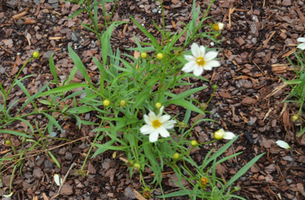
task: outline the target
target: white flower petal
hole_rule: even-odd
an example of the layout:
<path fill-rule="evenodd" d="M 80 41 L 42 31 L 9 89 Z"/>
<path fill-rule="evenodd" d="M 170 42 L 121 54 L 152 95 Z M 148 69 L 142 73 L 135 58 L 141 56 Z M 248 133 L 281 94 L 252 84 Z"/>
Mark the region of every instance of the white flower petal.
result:
<path fill-rule="evenodd" d="M 297 39 L 297 42 L 305 42 L 305 37 L 301 37 Z"/>
<path fill-rule="evenodd" d="M 145 124 L 152 125 L 152 121 L 150 119 L 148 115 L 144 115 L 144 121 L 147 123 Z"/>
<path fill-rule="evenodd" d="M 159 115 L 163 115 L 162 114 L 164 111 L 164 106 L 162 106 L 159 111 Z"/>
<path fill-rule="evenodd" d="M 203 73 L 204 69 L 204 68 L 197 65 L 194 69 L 193 73 L 194 73 L 195 76 L 199 76 Z"/>
<path fill-rule="evenodd" d="M 291 148 L 290 147 L 289 144 L 282 140 L 278 140 L 277 142 L 276 140 L 276 144 L 282 148 L 287 149 Z"/>
<path fill-rule="evenodd" d="M 143 125 L 145 126 L 141 127 L 140 132 L 145 135 L 152 133 L 154 130 L 153 126 L 149 125 Z"/>
<path fill-rule="evenodd" d="M 5 195 L 3 193 L 3 197 L 8 198 L 10 198 L 13 194 L 14 192 L 9 193 L 11 194 Z"/>
<path fill-rule="evenodd" d="M 206 61 L 210 61 L 217 57 L 218 53 L 219 52 L 213 51 L 209 51 L 211 52 L 207 52 L 204 57 L 205 62 Z"/>
<path fill-rule="evenodd" d="M 157 129 L 161 136 L 164 137 L 169 137 L 170 133 L 169 135 L 169 132 L 162 126 Z"/>
<path fill-rule="evenodd" d="M 186 55 L 184 56 L 185 60 L 190 61 L 196 61 L 196 58 L 194 56 L 190 55 Z"/>
<path fill-rule="evenodd" d="M 219 67 L 220 65 L 221 64 L 217 61 L 213 60 L 207 62 L 205 62 L 207 63 L 203 66 L 204 70 L 212 70 L 213 67 Z"/>
<path fill-rule="evenodd" d="M 302 43 L 298 45 L 297 48 L 302 49 L 300 50 L 305 50 L 305 43 Z"/>
<path fill-rule="evenodd" d="M 59 186 L 62 184 L 62 178 L 59 178 L 61 177 L 57 174 L 54 174 L 54 181 L 58 187 Z"/>
<path fill-rule="evenodd" d="M 154 112 L 150 111 L 148 115 L 149 117 L 150 122 L 151 121 L 155 120 L 156 116 Z"/>
<path fill-rule="evenodd" d="M 200 57 L 204 57 L 205 55 L 205 48 L 202 44 L 200 47 Z"/>
<path fill-rule="evenodd" d="M 191 47 L 191 51 L 194 57 L 196 57 L 196 58 L 200 56 L 201 53 L 199 45 L 197 43 L 193 43 Z"/>
<path fill-rule="evenodd" d="M 170 119 L 170 116 L 168 115 L 164 115 L 160 117 L 159 120 L 162 124 L 166 122 Z"/>
<path fill-rule="evenodd" d="M 187 63 L 186 63 L 182 69 L 182 71 L 187 72 L 192 72 L 197 64 L 196 63 L 195 61 L 191 61 Z"/>
<path fill-rule="evenodd" d="M 159 134 L 157 130 L 154 130 L 149 136 L 149 141 L 152 142 L 156 142 L 158 140 Z"/>
<path fill-rule="evenodd" d="M 168 121 L 163 123 L 162 126 L 167 129 L 172 129 L 176 123 L 176 121 L 174 120 L 170 120 Z"/>
<path fill-rule="evenodd" d="M 223 138 L 229 140 L 233 139 L 233 138 L 237 136 L 233 133 L 231 132 L 225 132 L 225 134 Z"/>

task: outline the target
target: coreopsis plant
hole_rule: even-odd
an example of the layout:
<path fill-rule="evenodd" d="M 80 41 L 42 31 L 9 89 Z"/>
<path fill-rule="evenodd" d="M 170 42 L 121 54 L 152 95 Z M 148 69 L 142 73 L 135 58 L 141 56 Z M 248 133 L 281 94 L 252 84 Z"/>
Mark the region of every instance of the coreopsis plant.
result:
<path fill-rule="evenodd" d="M 184 58 L 189 62 L 187 63 L 186 63 L 182 69 L 182 71 L 187 72 L 193 72 L 194 75 L 199 76 L 205 71 L 203 70 L 212 70 L 213 67 L 219 67 L 220 65 L 219 61 L 213 60 L 217 57 L 218 53 L 219 52 L 213 51 L 206 52 L 206 48 L 201 45 L 200 47 L 197 43 L 193 43 L 191 47 L 191 51 L 193 55 L 185 55 Z"/>
<path fill-rule="evenodd" d="M 151 142 L 155 142 L 158 140 L 159 134 L 163 137 L 169 137 L 170 135 L 167 129 L 172 129 L 174 126 L 176 122 L 175 120 L 170 120 L 170 116 L 168 115 L 162 115 L 164 108 L 164 106 L 163 105 L 160 109 L 159 113 L 157 116 L 154 112 L 150 111 L 148 115 L 144 115 L 144 119 L 146 123 L 140 130 L 142 134 L 147 135 L 149 134 L 149 141 Z"/>

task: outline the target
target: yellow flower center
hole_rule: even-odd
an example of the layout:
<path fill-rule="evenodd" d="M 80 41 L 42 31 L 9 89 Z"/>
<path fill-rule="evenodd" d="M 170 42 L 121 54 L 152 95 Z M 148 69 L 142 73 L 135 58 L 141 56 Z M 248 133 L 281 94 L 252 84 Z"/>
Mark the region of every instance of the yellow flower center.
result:
<path fill-rule="evenodd" d="M 152 126 L 155 128 L 158 128 L 163 124 L 157 119 L 152 122 Z"/>
<path fill-rule="evenodd" d="M 203 57 L 200 57 L 196 58 L 196 63 L 200 66 L 204 66 L 205 65 L 205 61 Z"/>
<path fill-rule="evenodd" d="M 217 31 L 221 30 L 220 29 L 219 27 L 219 23 L 218 23 L 214 25 L 214 29 Z"/>

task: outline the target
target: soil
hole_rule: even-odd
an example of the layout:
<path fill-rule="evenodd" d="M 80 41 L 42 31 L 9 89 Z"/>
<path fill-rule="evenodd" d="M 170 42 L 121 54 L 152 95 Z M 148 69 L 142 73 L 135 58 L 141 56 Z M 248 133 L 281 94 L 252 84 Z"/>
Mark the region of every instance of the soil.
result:
<path fill-rule="evenodd" d="M 296 59 L 293 54 L 297 44 L 296 39 L 304 35 L 305 13 L 304 0 L 267 0 L 257 1 L 217 0 L 212 6 L 208 14 L 213 17 L 203 23 L 207 26 L 217 21 L 226 24 L 222 34 L 224 38 L 221 44 L 213 44 L 207 39 L 198 39 L 198 44 L 218 48 L 221 66 L 211 71 L 205 71 L 203 75 L 209 82 L 192 78 L 195 87 L 204 85 L 208 88 L 192 96 L 200 102 L 206 102 L 212 93 L 214 84 L 218 85 L 215 96 L 209 104 L 207 110 L 211 112 L 205 118 L 213 119 L 221 123 L 203 122 L 194 128 L 193 138 L 200 142 L 211 141 L 213 132 L 221 128 L 231 131 L 240 136 L 231 148 L 226 152 L 224 156 L 243 151 L 241 155 L 217 167 L 217 174 L 224 180 L 229 180 L 243 166 L 257 155 L 266 152 L 264 156 L 234 184 L 242 188 L 236 194 L 246 199 L 271 199 L 298 200 L 305 199 L 304 185 L 305 181 L 305 154 L 304 150 L 305 136 L 296 136 L 305 121 L 299 120 L 293 122 L 291 117 L 299 111 L 299 105 L 285 102 L 292 88 L 283 84 L 281 77 L 290 80 L 295 78 L 294 67 L 287 61 L 287 56 L 296 64 Z M 89 74 L 95 80 L 100 73 L 92 60 L 92 55 L 101 60 L 101 50 L 95 35 L 84 28 L 80 23 L 89 23 L 90 19 L 87 13 L 82 13 L 71 19 L 65 19 L 78 9 L 78 5 L 58 0 L 9 0 L 0 0 L 0 80 L 5 89 L 9 88 L 19 70 L 36 49 L 40 52 L 40 58 L 31 62 L 22 71 L 20 77 L 32 75 L 22 82 L 32 95 L 53 78 L 49 68 L 49 57 L 52 55 L 62 81 L 67 77 L 74 65 L 68 53 L 67 45 L 71 46 L 86 66 Z M 64 131 L 57 131 L 57 137 L 69 140 L 49 140 L 48 147 L 58 160 L 61 168 L 41 149 L 36 149 L 26 156 L 19 171 L 14 174 L 12 199 L 49 199 L 54 196 L 58 199 L 141 199 L 142 186 L 138 176 L 130 177 L 127 167 L 120 158 L 125 156 L 118 152 L 108 151 L 88 161 L 85 167 L 87 174 L 81 175 L 76 173 L 83 163 L 94 137 L 93 126 L 84 126 L 79 130 L 74 121 L 66 119 L 60 121 Z M 148 40 L 129 18 L 130 14 L 151 33 L 158 38 L 161 37 L 152 24 L 152 19 L 160 26 L 162 21 L 159 2 L 150 0 L 120 0 L 114 10 L 113 21 L 126 21 L 130 23 L 115 27 L 111 41 L 113 48 L 132 55 L 126 48 L 135 47 L 134 35 L 142 42 Z M 166 30 L 174 33 L 183 29 L 183 23 L 188 23 L 192 15 L 192 0 L 164 0 Z M 16 163 L 7 161 L 1 161 L 1 179 L 0 196 L 7 193 L 13 168 Z M 19 87 L 14 87 L 8 100 L 13 116 L 28 98 Z M 21 143 L 20 137 L 4 133 L 0 135 L 0 156 L 13 150 L 5 142 L 8 138 L 19 151 Z M 211 148 L 219 149 L 226 141 L 211 144 L 191 153 L 198 162 Z M 164 175 L 163 185 L 166 194 L 180 189 L 172 182 L 173 174 Z M 33 124 L 34 118 L 39 121 L 39 127 L 42 131 L 48 120 L 42 115 L 28 116 L 27 120 Z M 53 174 L 67 175 L 66 182 L 60 190 L 53 180 Z M 26 123 L 19 121 L 8 125 L 6 129 L 23 131 L 28 128 Z M 283 140 L 290 144 L 291 150 L 285 150 L 275 144 L 276 140 Z M 202 0 L 195 3 L 202 8 L 201 18 L 210 1 Z M 77 74 L 74 81 L 79 83 L 84 80 L 81 74 Z M 107 12 L 111 12 L 114 3 L 110 2 L 105 8 Z M 180 112 L 178 107 L 171 107 L 173 114 Z M 151 193 L 156 196 L 161 194 L 159 188 Z M 87 116 L 90 120 L 96 121 L 94 114 Z M 20 112 L 27 113 L 32 107 L 27 107 Z M 177 93 L 190 88 L 177 88 Z M 178 197 L 172 199 L 190 199 L 187 197 Z M 179 41 L 182 45 L 185 38 L 181 37 Z M 99 20 L 103 20 L 101 8 Z M 203 27 L 202 32 L 208 30 Z M 43 104 L 38 104 L 44 109 Z"/>

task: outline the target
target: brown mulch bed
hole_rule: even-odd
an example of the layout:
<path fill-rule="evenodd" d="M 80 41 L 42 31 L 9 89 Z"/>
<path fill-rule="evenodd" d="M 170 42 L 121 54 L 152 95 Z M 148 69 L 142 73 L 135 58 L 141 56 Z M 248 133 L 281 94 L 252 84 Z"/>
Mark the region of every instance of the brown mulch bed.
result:
<path fill-rule="evenodd" d="M 221 66 L 202 75 L 211 82 L 206 82 L 196 79 L 191 80 L 195 86 L 207 85 L 207 89 L 192 96 L 200 102 L 206 102 L 210 96 L 214 84 L 219 85 L 216 94 L 206 109 L 211 112 L 206 117 L 220 122 L 220 124 L 205 122 L 196 126 L 192 137 L 200 142 L 209 141 L 214 131 L 220 128 L 225 128 L 241 136 L 228 151 L 225 156 L 242 151 L 245 153 L 216 168 L 219 177 L 228 180 L 243 166 L 259 153 L 267 152 L 254 166 L 235 183 L 242 189 L 237 194 L 247 199 L 305 199 L 304 183 L 305 179 L 304 154 L 305 136 L 298 138 L 299 125 L 305 122 L 293 123 L 291 118 L 299 109 L 296 105 L 284 102 L 291 87 L 281 87 L 283 83 L 278 76 L 291 80 L 295 77 L 294 69 L 285 58 L 290 55 L 291 60 L 295 59 L 292 54 L 297 44 L 296 39 L 304 35 L 305 21 L 305 7 L 303 1 L 289 0 L 278 1 L 274 0 L 250 1 L 227 0 L 214 2 L 208 15 L 213 16 L 204 23 L 210 24 L 216 21 L 225 23 L 225 29 L 222 33 L 224 40 L 221 45 L 214 45 L 220 50 Z M 31 56 L 34 50 L 38 50 L 42 56 L 22 70 L 21 77 L 32 74 L 34 75 L 22 82 L 32 95 L 53 78 L 48 66 L 48 60 L 52 53 L 61 80 L 66 79 L 74 65 L 68 54 L 67 45 L 70 45 L 81 58 L 92 78 L 97 80 L 99 73 L 92 60 L 92 56 L 101 59 L 101 50 L 94 34 L 87 31 L 80 23 L 87 23 L 91 20 L 85 12 L 72 19 L 65 19 L 79 8 L 75 5 L 58 0 L 44 0 L 36 1 L 1 0 L 0 5 L 0 82 L 5 87 L 9 87 L 25 60 Z M 59 122 L 65 131 L 57 132 L 57 137 L 66 138 L 73 142 L 58 141 L 50 144 L 49 148 L 56 147 L 52 151 L 63 168 L 58 168 L 52 160 L 43 152 L 25 159 L 20 173 L 15 173 L 13 184 L 14 192 L 13 199 L 49 199 L 59 191 L 53 180 L 53 174 L 69 175 L 65 184 L 59 194 L 58 199 L 138 199 L 136 191 L 141 191 L 140 179 L 136 176 L 130 177 L 126 167 L 117 154 L 114 159 L 113 152 L 107 152 L 87 161 L 85 176 L 78 175 L 76 169 L 80 169 L 95 135 L 91 126 L 83 126 L 80 131 L 73 121 L 62 118 Z M 129 18 L 130 14 L 150 32 L 157 37 L 159 36 L 151 21 L 161 24 L 160 7 L 158 1 L 146 0 L 127 0 L 118 2 L 113 19 L 130 23 L 116 27 L 111 41 L 114 49 L 118 48 L 125 53 L 134 54 L 124 49 L 135 46 L 133 34 L 141 41 L 148 40 Z M 186 23 L 190 20 L 193 0 L 164 0 L 166 30 L 174 33 L 184 28 L 180 22 Z M 20 88 L 15 87 L 9 97 L 9 105 L 19 100 L 12 108 L 12 114 L 17 111 L 27 99 Z M 10 165 L 2 164 L 0 177 L 3 184 L 0 190 L 0 197 L 9 186 L 12 169 Z M 0 150 L 1 156 L 10 151 L 10 147 L 4 144 L 8 137 L 17 148 L 21 143 L 20 138 L 11 135 L 0 134 Z M 192 153 L 199 162 L 211 148 L 219 149 L 223 143 L 214 143 Z M 179 190 L 172 181 L 173 175 L 169 173 L 163 181 L 165 193 Z M 273 143 L 279 139 L 284 140 L 293 147 L 288 151 L 280 148 Z M 17 130 L 27 129 L 26 123 L 18 122 L 6 128 Z M 48 121 L 41 114 L 34 118 L 39 121 L 42 129 Z M 198 1 L 197 5 L 203 10 L 202 17 L 209 1 Z M 211 47 L 211 41 L 200 39 L 197 43 Z M 73 81 L 82 83 L 83 77 L 78 73 Z M 106 5 L 107 12 L 111 11 L 113 2 Z M 160 195 L 160 190 L 156 189 L 153 194 Z M 33 123 L 33 115 L 26 119 Z M 174 108 L 171 113 L 177 113 L 179 108 Z M 177 92 L 184 90 L 189 88 L 178 88 Z M 89 119 L 97 120 L 92 114 Z M 174 199 L 188 199 L 186 196 Z M 183 36 L 179 42 L 184 43 Z M 68 170 L 76 162 L 76 166 Z M 28 112 L 29 106 L 23 113 Z"/>

